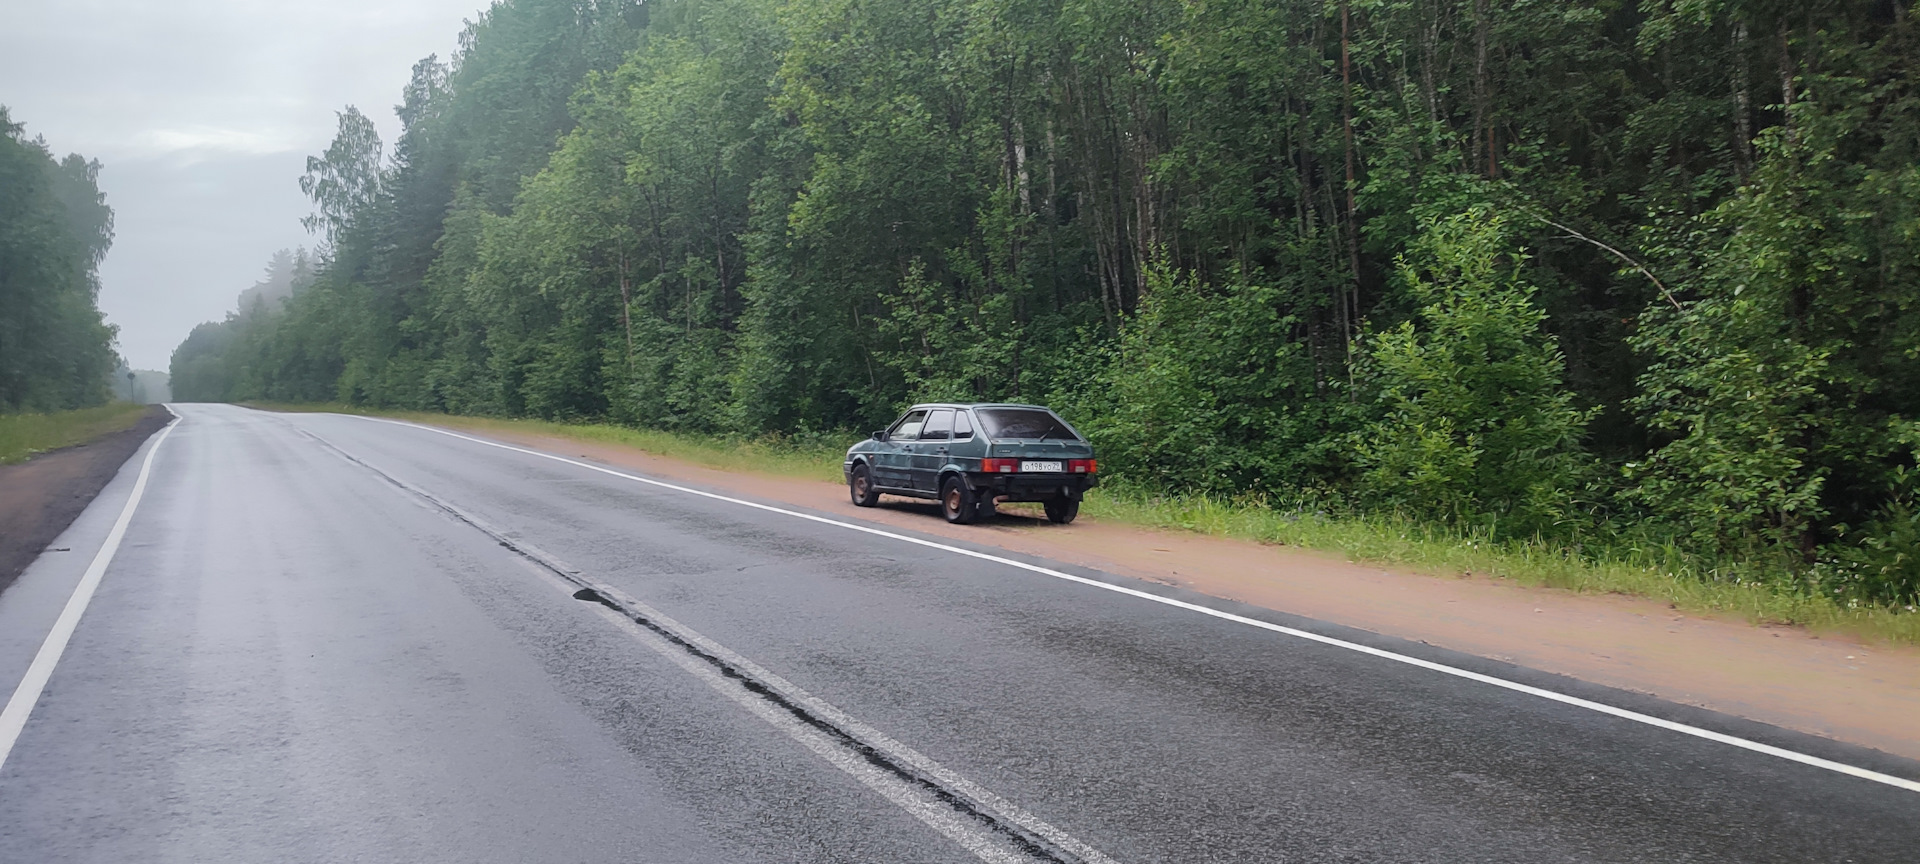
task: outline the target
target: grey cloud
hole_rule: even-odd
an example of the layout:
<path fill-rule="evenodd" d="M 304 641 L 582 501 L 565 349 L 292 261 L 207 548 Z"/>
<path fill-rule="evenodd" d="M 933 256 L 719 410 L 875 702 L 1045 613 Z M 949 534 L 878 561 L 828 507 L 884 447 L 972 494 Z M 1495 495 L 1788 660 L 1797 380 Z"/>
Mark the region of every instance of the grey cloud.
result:
<path fill-rule="evenodd" d="M 102 267 L 102 308 L 121 329 L 121 350 L 136 367 L 165 369 L 172 349 L 197 322 L 222 318 L 239 292 L 253 283 L 275 249 L 313 242 L 297 223 L 309 209 L 296 184 L 307 154 L 322 151 L 334 130 L 334 110 L 358 104 L 390 142 L 398 128 L 391 112 L 414 61 L 430 53 L 448 56 L 464 19 L 475 17 L 484 0 L 425 0 L 408 3 L 350 0 L 319 4 L 203 0 L 180 2 L 9 0 L 0 3 L 0 101 L 30 133 L 44 135 L 55 153 L 77 152 L 103 161 L 102 186 L 117 214 L 115 246 Z"/>

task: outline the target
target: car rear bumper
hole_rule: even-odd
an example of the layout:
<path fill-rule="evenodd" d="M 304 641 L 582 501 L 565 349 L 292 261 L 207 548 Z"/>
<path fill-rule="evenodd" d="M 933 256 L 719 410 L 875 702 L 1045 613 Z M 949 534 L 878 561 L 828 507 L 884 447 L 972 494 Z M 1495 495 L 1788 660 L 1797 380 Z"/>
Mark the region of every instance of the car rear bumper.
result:
<path fill-rule="evenodd" d="M 1098 485 L 1098 476 L 1089 474 L 1029 474 L 976 472 L 967 474 L 968 483 L 977 491 L 989 492 L 996 497 L 1004 496 L 1011 501 L 1043 501 L 1064 497 L 1077 500 L 1083 496 L 1085 491 Z"/>

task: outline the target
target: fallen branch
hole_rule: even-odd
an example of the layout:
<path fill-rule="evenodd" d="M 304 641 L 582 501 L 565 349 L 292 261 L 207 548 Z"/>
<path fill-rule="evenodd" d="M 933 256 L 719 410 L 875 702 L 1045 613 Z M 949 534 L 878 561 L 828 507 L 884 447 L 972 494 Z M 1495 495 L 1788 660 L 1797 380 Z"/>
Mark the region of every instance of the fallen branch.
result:
<path fill-rule="evenodd" d="M 1514 205 L 1522 212 L 1548 225 L 1565 232 L 1569 237 L 1588 243 L 1612 254 L 1647 277 L 1659 290 L 1663 297 L 1677 310 L 1683 309 L 1666 286 L 1646 267 L 1623 252 L 1609 245 L 1586 236 L 1570 227 L 1555 221 L 1522 205 Z"/>

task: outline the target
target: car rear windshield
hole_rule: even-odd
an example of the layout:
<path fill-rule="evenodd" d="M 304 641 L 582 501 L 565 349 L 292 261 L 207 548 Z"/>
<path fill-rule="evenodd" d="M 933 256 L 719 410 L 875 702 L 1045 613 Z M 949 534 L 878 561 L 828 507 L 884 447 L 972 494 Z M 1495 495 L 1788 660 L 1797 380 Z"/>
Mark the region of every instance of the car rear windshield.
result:
<path fill-rule="evenodd" d="M 1000 408 L 987 408 L 975 410 L 988 437 L 998 439 L 1034 439 L 1079 440 L 1077 435 L 1062 421 L 1050 412 L 1042 409 Z"/>

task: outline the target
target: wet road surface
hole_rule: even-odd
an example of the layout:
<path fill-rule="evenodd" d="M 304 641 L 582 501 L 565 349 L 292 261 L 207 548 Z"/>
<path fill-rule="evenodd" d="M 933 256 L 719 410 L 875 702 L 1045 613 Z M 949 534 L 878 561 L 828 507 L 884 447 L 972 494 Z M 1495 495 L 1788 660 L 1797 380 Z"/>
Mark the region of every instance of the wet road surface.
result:
<path fill-rule="evenodd" d="M 0 861 L 1281 862 L 1906 862 L 1920 849 L 1920 793 L 1665 729 L 880 533 L 863 532 L 398 424 L 334 415 L 282 415 L 189 404 L 158 452 L 122 542 L 0 771 Z M 1899 777 L 1920 778 L 1914 763 L 1667 703 L 1072 567 L 1035 562 L 1066 573 L 1431 660 Z M 0 599 L 0 693 L 12 693 L 133 484 L 139 454 L 65 538 Z"/>

